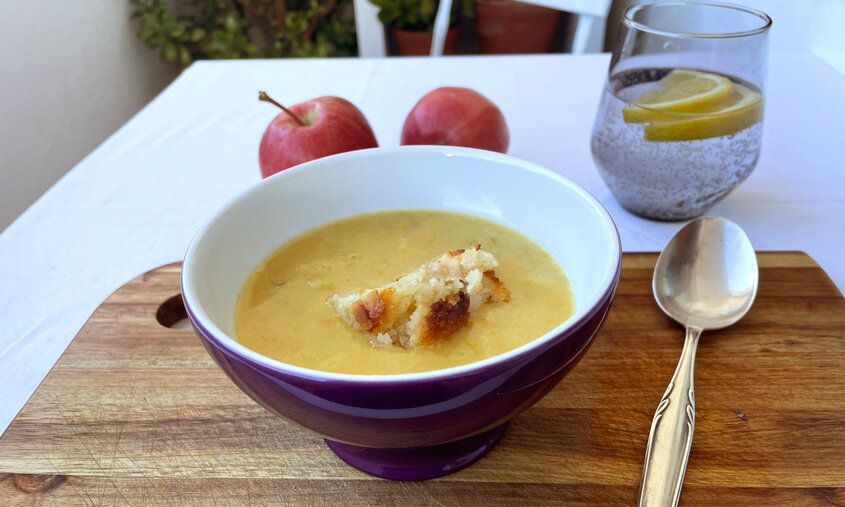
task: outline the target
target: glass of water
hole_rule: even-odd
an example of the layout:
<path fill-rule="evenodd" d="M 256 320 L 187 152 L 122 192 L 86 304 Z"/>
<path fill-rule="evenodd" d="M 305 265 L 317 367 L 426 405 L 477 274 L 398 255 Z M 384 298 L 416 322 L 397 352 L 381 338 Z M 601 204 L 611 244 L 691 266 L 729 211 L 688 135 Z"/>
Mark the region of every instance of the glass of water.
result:
<path fill-rule="evenodd" d="M 761 150 L 765 80 L 768 56 L 767 38 L 771 20 L 765 13 L 749 8 L 719 3 L 637 3 L 626 10 L 592 133 L 591 147 L 594 160 L 604 180 L 622 206 L 640 216 L 660 220 L 685 220 L 699 216 L 727 195 L 750 174 L 757 162 Z"/>

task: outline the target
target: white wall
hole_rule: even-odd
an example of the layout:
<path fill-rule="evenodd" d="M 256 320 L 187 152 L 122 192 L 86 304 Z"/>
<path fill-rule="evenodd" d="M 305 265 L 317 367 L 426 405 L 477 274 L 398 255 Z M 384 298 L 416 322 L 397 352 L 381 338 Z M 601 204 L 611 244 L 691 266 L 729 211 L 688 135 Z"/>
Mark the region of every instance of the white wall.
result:
<path fill-rule="evenodd" d="M 176 76 L 178 69 L 159 60 L 158 55 L 144 46 L 135 36 L 136 26 L 130 21 L 131 7 L 128 0 L 0 0 L 0 93 L 0 232 L 57 180 L 158 93 Z"/>
<path fill-rule="evenodd" d="M 810 52 L 823 59 L 840 73 L 845 74 L 845 0 L 723 0 L 727 2 L 752 7 L 767 13 L 774 20 L 770 36 L 770 51 L 795 51 Z M 608 50 L 612 49 L 622 13 L 630 5 L 641 2 L 639 0 L 614 0 L 609 17 L 606 42 Z"/>

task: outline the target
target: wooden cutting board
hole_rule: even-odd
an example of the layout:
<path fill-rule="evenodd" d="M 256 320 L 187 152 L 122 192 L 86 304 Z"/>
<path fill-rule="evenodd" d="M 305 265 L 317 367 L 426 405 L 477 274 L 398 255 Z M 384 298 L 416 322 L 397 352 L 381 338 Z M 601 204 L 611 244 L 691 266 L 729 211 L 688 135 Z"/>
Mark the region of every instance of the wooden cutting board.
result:
<path fill-rule="evenodd" d="M 0 447 L 0 504 L 197 504 L 294 503 L 415 504 L 588 503 L 606 505 L 635 503 L 648 429 L 655 408 L 674 369 L 684 333 L 659 312 L 649 290 L 655 254 L 626 254 L 617 299 L 605 326 L 584 360 L 550 395 L 513 421 L 499 446 L 473 466 L 442 479 L 416 483 L 391 482 L 370 477 L 344 464 L 312 433 L 270 414 L 242 394 L 213 363 L 191 330 L 165 328 L 157 320 L 170 324 L 181 316 L 178 298 L 160 306 L 179 291 L 179 265 L 164 266 L 127 283 L 97 310 L 2 437 Z M 681 503 L 689 505 L 845 505 L 845 301 L 825 274 L 805 253 L 760 253 L 761 280 L 757 303 L 745 319 L 732 328 L 703 336 L 696 366 L 697 428 Z"/>

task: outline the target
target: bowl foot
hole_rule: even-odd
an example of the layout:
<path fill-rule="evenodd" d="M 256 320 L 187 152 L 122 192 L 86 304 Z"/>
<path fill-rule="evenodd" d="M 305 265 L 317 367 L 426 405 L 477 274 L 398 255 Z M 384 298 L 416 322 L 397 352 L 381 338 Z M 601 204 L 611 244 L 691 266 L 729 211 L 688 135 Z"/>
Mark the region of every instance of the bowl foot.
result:
<path fill-rule="evenodd" d="M 384 449 L 363 447 L 326 440 L 328 447 L 344 461 L 357 469 L 378 477 L 395 480 L 425 480 L 451 474 L 477 461 L 494 447 L 507 427 L 507 423 L 482 433 L 459 441 L 428 447 L 401 449 Z"/>

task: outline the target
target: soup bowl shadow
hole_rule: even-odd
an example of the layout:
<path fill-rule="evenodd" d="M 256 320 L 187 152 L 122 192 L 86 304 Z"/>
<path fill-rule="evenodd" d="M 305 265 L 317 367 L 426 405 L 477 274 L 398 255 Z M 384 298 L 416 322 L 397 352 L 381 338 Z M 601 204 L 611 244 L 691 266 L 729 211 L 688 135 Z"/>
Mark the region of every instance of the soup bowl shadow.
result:
<path fill-rule="evenodd" d="M 272 412 L 321 434 L 331 449 L 348 464 L 375 476 L 401 480 L 419 480 L 450 474 L 476 461 L 495 445 L 510 420 L 545 396 L 583 357 L 607 315 L 617 287 L 621 265 L 621 249 L 617 229 L 603 207 L 583 189 L 562 176 L 525 161 L 493 152 L 445 146 L 417 146 L 363 150 L 319 159 L 282 172 L 260 182 L 222 208 L 200 229 L 187 251 L 182 272 L 182 292 L 188 315 L 207 352 L 242 391 Z M 240 289 L 254 268 L 284 242 L 327 222 L 357 214 L 392 209 L 437 209 L 467 213 L 507 225 L 537 242 L 564 268 L 573 287 L 576 313 L 549 332 L 513 350 L 466 365 L 428 372 L 382 375 L 363 375 L 318 371 L 276 361 L 241 345 L 234 337 L 234 309 Z"/>

